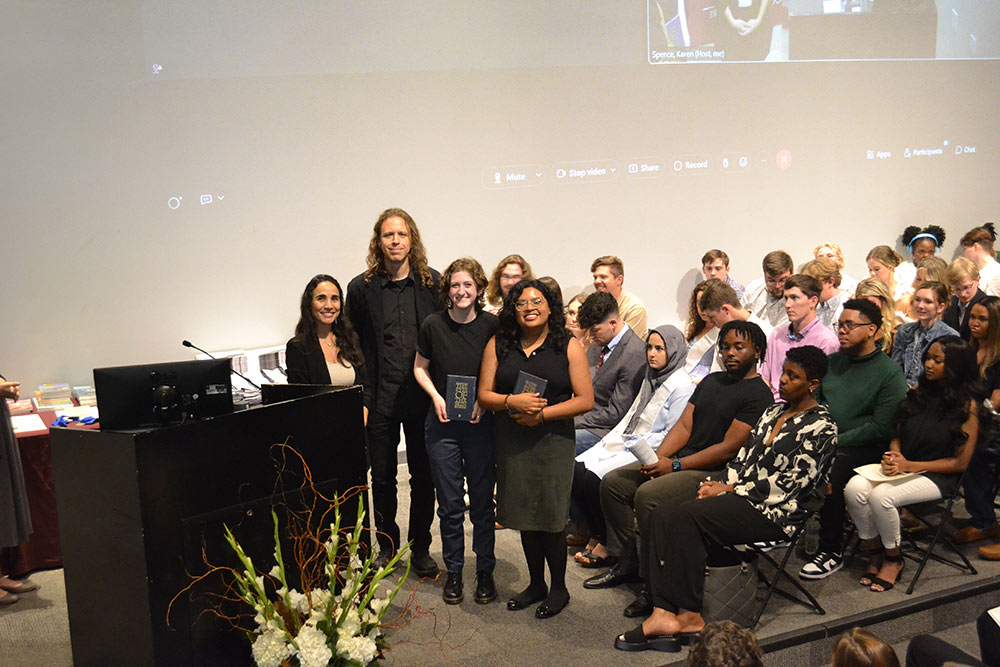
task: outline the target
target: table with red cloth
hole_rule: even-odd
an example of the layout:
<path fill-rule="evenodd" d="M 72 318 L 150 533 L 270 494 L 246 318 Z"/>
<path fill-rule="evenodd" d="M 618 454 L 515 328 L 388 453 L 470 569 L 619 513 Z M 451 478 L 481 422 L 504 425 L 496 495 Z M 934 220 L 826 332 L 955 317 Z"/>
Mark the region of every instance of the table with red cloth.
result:
<path fill-rule="evenodd" d="M 0 570 L 11 577 L 22 577 L 36 570 L 62 568 L 57 510 L 49 436 L 49 425 L 57 419 L 55 411 L 43 411 L 38 413 L 45 426 L 44 430 L 16 433 L 20 453 L 33 531 L 29 541 L 15 547 L 0 549 Z M 70 427 L 84 427 L 78 424 Z"/>

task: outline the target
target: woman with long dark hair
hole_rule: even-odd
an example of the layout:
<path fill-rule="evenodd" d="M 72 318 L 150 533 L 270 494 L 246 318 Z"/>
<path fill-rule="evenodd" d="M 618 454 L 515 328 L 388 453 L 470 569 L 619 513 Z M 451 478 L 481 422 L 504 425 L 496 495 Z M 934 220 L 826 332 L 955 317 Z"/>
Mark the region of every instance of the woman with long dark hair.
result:
<path fill-rule="evenodd" d="M 931 501 L 952 494 L 974 451 L 980 432 L 982 391 L 974 353 L 968 343 L 957 336 L 945 336 L 934 341 L 924 354 L 924 369 L 917 386 L 909 391 L 898 410 L 895 435 L 881 461 L 880 472 L 856 475 L 849 480 L 844 491 L 847 508 L 856 526 L 863 549 L 873 556 L 860 583 L 875 592 L 889 591 L 901 575 L 904 563 L 900 549 L 900 521 L 898 508 L 910 504 Z M 904 476 L 898 480 L 890 479 L 898 475 Z"/>
<path fill-rule="evenodd" d="M 289 383 L 304 384 L 331 384 L 337 386 L 347 386 L 364 383 L 367 375 L 358 371 L 364 363 L 357 336 L 343 310 L 343 292 L 338 281 L 330 275 L 318 274 L 307 283 L 300 300 L 300 317 L 295 329 L 295 334 L 286 345 L 286 364 Z M 368 405 L 364 409 L 364 418 L 367 423 Z"/>
<path fill-rule="evenodd" d="M 534 614 L 540 619 L 558 614 L 570 600 L 565 584 L 566 552 L 564 531 L 568 519 L 575 450 L 574 417 L 593 408 L 593 391 L 584 350 L 566 328 L 562 303 L 545 284 L 537 280 L 525 280 L 512 287 L 499 314 L 500 330 L 486 345 L 480 370 L 479 403 L 484 408 L 495 411 L 497 479 L 497 521 L 507 527 L 519 530 L 530 579 L 527 588 L 510 599 L 506 607 L 514 612 L 541 601 Z M 547 561 L 550 574 L 550 586 L 545 585 L 544 570 Z"/>
<path fill-rule="evenodd" d="M 711 281 L 707 279 L 697 284 L 692 292 L 689 304 L 689 312 L 685 330 L 685 338 L 688 344 L 688 348 L 685 365 L 685 369 L 695 382 L 698 382 L 711 372 L 716 355 L 716 346 L 719 330 L 710 322 L 705 314 L 701 309 L 699 303 L 702 294 Z"/>

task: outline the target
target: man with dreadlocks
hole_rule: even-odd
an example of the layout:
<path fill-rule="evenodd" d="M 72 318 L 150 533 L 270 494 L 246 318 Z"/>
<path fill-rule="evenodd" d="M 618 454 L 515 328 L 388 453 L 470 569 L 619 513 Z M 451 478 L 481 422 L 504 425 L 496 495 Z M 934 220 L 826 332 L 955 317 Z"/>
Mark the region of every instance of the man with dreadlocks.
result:
<path fill-rule="evenodd" d="M 647 558 L 637 553 L 636 527 L 641 536 L 648 535 L 648 519 L 655 508 L 667 503 L 681 503 L 695 498 L 700 484 L 714 471 L 720 470 L 737 454 L 763 412 L 773 401 L 772 392 L 758 374 L 758 365 L 764 358 L 767 342 L 763 332 L 757 323 L 733 320 L 723 325 L 719 334 L 719 353 L 725 370 L 707 375 L 694 392 L 680 419 L 664 438 L 658 449 L 656 463 L 646 466 L 632 464 L 608 473 L 601 483 L 601 503 L 606 517 L 609 552 L 618 557 L 618 562 L 610 569 L 585 581 L 585 588 L 605 588 L 615 586 L 639 575 L 645 580 Z M 633 617 L 649 615 L 652 605 L 648 590 L 644 587 L 638 598 L 625 610 L 626 616 Z M 639 546 L 645 551 L 646 541 L 644 536 Z"/>

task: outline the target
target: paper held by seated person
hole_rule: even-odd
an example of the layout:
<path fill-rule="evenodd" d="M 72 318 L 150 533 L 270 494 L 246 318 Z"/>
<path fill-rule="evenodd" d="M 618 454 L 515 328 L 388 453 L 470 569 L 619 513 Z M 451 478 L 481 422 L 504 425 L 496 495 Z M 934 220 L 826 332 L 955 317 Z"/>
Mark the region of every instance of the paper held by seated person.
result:
<path fill-rule="evenodd" d="M 658 459 L 658 455 L 646 441 L 645 438 L 638 438 L 625 443 L 625 448 L 630 452 L 644 465 L 651 465 L 656 463 Z"/>
<path fill-rule="evenodd" d="M 855 468 L 854 471 L 872 483 L 877 483 L 899 481 L 915 476 L 918 473 L 901 473 L 890 476 L 883 473 L 881 463 L 872 463 Z"/>

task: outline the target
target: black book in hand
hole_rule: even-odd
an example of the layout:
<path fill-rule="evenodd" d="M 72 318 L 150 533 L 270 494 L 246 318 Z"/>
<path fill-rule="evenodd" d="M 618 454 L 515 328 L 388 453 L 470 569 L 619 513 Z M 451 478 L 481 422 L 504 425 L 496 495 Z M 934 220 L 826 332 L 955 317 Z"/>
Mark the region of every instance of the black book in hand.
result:
<path fill-rule="evenodd" d="M 477 384 L 477 378 L 473 376 L 449 375 L 447 377 L 446 402 L 447 417 L 451 421 L 471 421 L 473 417 L 473 409 L 476 398 Z"/>
<path fill-rule="evenodd" d="M 536 393 L 540 396 L 544 396 L 547 385 L 547 379 L 528 373 L 522 370 L 518 373 L 512 393 L 512 394 L 531 393 Z"/>

